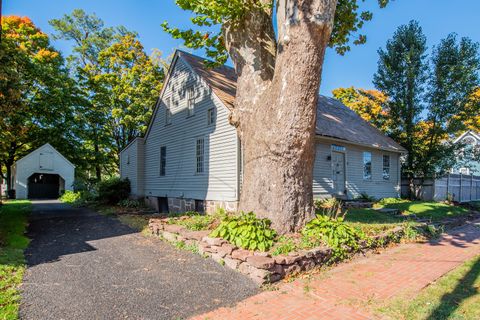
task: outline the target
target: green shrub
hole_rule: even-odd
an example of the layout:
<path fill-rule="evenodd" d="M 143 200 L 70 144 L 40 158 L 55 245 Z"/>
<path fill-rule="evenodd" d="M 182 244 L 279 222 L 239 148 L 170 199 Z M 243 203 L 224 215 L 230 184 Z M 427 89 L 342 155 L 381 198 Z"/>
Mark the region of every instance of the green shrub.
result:
<path fill-rule="evenodd" d="M 343 218 L 346 214 L 347 213 L 343 206 L 343 202 L 340 200 L 336 198 L 328 198 L 326 199 L 316 200 L 315 203 L 316 210 L 317 214 L 330 217 L 334 219 L 341 218 Z"/>
<path fill-rule="evenodd" d="M 335 219 L 327 216 L 317 215 L 318 216 L 307 224 L 302 231 L 303 236 L 313 243 L 317 240 L 321 240 L 333 250 L 333 258 L 339 259 L 343 259 L 347 257 L 349 251 L 357 251 L 359 247 L 359 241 L 364 237 L 355 229 L 343 222 L 343 218 Z"/>
<path fill-rule="evenodd" d="M 130 193 L 130 182 L 127 177 L 125 180 L 118 177 L 115 177 L 99 182 L 97 186 L 99 201 L 110 204 L 116 204 L 122 200 L 127 199 Z"/>
<path fill-rule="evenodd" d="M 383 198 L 377 202 L 377 205 L 383 206 L 387 205 L 396 204 L 407 203 L 412 201 L 404 199 L 398 198 Z"/>
<path fill-rule="evenodd" d="M 60 198 L 59 198 L 61 202 L 72 204 L 77 203 L 81 198 L 81 193 L 79 192 L 75 192 L 70 190 L 66 190 Z"/>
<path fill-rule="evenodd" d="M 133 199 L 126 199 L 119 201 L 117 205 L 122 207 L 129 208 L 138 208 L 142 207 L 142 205 L 140 201 Z"/>
<path fill-rule="evenodd" d="M 271 221 L 267 219 L 258 219 L 252 211 L 248 213 L 243 213 L 239 216 L 226 216 L 220 224 L 210 235 L 212 237 L 220 237 L 239 247 L 250 250 L 258 250 L 265 251 L 269 250 L 277 233 L 272 229 L 270 227 Z"/>

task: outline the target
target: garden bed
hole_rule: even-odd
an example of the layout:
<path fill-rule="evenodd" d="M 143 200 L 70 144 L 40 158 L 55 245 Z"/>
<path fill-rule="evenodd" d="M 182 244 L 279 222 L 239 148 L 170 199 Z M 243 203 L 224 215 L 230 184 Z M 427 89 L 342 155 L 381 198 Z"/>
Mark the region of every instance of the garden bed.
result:
<path fill-rule="evenodd" d="M 247 275 L 258 284 L 273 283 L 289 276 L 323 266 L 335 262 L 334 250 L 328 246 L 322 245 L 308 249 L 301 249 L 282 254 L 277 254 L 275 245 L 270 251 L 250 250 L 242 249 L 221 238 L 216 238 L 209 236 L 213 230 L 190 230 L 182 225 L 174 224 L 172 218 L 151 218 L 149 222 L 149 229 L 152 234 L 161 237 L 179 247 L 185 247 L 204 256 L 209 257 L 221 264 Z M 361 251 L 386 245 L 392 242 L 397 242 L 404 236 L 404 228 L 399 226 L 389 231 L 360 242 L 357 248 L 350 250 L 352 254 L 356 251 Z M 187 221 L 189 217 L 181 217 L 178 221 Z"/>

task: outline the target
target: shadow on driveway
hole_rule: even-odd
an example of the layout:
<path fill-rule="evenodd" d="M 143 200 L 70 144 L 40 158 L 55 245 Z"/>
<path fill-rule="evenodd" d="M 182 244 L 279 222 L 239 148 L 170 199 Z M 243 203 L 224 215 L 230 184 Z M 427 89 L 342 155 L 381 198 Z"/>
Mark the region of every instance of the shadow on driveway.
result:
<path fill-rule="evenodd" d="M 220 307 L 234 304 L 258 292 L 257 286 L 246 277 L 213 261 L 185 251 L 178 250 L 158 239 L 144 237 L 114 218 L 103 216 L 85 209 L 76 209 L 55 201 L 34 201 L 28 236 L 32 239 L 26 254 L 28 268 L 24 277 L 20 315 L 23 319 L 181 319 Z"/>

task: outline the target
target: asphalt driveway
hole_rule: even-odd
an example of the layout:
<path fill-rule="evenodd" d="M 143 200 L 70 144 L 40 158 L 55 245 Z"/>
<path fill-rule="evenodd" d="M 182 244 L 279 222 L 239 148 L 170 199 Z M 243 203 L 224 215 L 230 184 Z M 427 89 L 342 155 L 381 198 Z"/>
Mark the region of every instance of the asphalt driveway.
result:
<path fill-rule="evenodd" d="M 26 254 L 28 267 L 24 279 L 20 317 L 24 319 L 182 319 L 223 306 L 232 305 L 259 291 L 254 283 L 241 274 L 226 268 L 213 261 L 185 251 L 178 250 L 158 239 L 144 237 L 113 218 L 99 215 L 85 209 L 75 209 L 56 201 L 34 201 L 29 233 L 32 240 Z"/>

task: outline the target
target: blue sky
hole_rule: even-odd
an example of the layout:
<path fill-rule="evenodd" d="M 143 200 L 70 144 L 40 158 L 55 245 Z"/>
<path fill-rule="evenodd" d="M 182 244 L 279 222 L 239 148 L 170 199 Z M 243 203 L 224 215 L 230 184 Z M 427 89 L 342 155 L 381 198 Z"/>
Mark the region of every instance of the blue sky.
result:
<path fill-rule="evenodd" d="M 374 14 L 373 20 L 365 25 L 363 33 L 367 34 L 367 44 L 360 46 L 352 46 L 352 50 L 344 56 L 339 56 L 332 50 L 327 51 L 322 78 L 321 93 L 331 96 L 331 90 L 338 87 L 355 86 L 365 88 L 373 88 L 371 81 L 376 70 L 378 48 L 383 47 L 398 26 L 414 19 L 419 21 L 427 37 L 429 49 L 449 33 L 453 32 L 480 42 L 480 30 L 477 16 L 480 11 L 480 0 L 395 0 L 385 9 L 377 9 L 376 0 L 367 0 L 363 7 L 371 10 Z M 166 19 L 174 26 L 189 27 L 189 13 L 181 10 L 175 5 L 174 0 L 65 0 L 3 0 L 3 15 L 13 14 L 30 17 L 43 31 L 49 33 L 53 31 L 48 22 L 51 19 L 60 17 L 76 8 L 82 8 L 87 12 L 96 14 L 105 21 L 106 25 L 125 25 L 128 29 L 138 32 L 141 40 L 148 52 L 158 47 L 167 56 L 176 48 L 181 47 L 181 41 L 175 40 L 161 30 L 160 24 Z M 68 55 L 69 49 L 68 42 L 55 41 L 54 46 Z"/>

